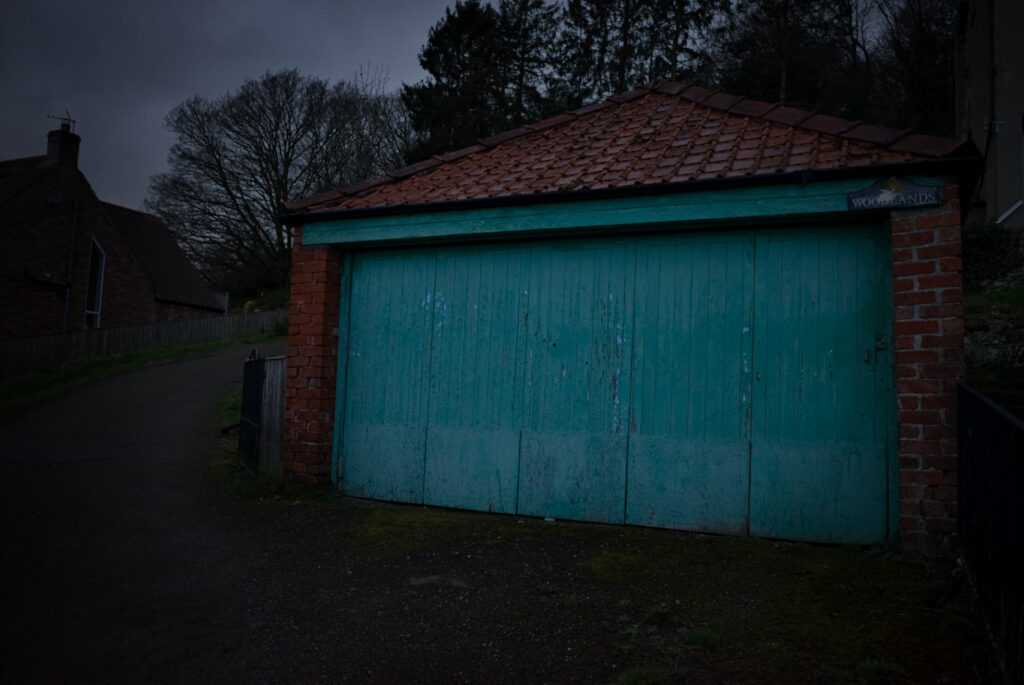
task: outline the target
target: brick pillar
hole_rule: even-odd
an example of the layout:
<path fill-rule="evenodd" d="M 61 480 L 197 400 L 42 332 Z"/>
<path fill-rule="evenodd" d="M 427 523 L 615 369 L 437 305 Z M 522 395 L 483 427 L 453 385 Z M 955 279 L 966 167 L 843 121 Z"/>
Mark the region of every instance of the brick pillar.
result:
<path fill-rule="evenodd" d="M 335 387 L 342 260 L 339 252 L 327 247 L 302 247 L 302 227 L 296 227 L 294 231 L 289 309 L 288 375 L 285 392 L 283 467 L 285 480 L 312 482 L 325 482 L 330 478 L 331 468 L 335 399 Z"/>
<path fill-rule="evenodd" d="M 926 552 L 949 551 L 951 535 L 956 531 L 957 496 L 956 387 L 964 372 L 961 237 L 958 184 L 947 178 L 943 189 L 946 204 L 941 207 L 893 212 L 891 223 L 893 264 L 895 367 L 899 414 L 899 487 L 901 539 L 904 549 Z"/>

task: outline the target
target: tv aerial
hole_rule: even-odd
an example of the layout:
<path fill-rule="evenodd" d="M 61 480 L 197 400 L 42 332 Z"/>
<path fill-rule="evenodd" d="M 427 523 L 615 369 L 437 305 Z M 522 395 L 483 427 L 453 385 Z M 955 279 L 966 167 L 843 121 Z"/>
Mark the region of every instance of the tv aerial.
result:
<path fill-rule="evenodd" d="M 66 108 L 64 115 L 47 115 L 47 118 L 57 120 L 61 122 L 62 124 L 67 126 L 72 133 L 74 132 L 75 120 L 71 118 L 69 111 Z"/>

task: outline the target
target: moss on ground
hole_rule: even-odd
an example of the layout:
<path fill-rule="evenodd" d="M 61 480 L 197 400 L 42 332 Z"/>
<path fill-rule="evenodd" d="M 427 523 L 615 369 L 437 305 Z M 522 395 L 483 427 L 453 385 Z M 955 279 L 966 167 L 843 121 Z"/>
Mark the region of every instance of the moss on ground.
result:
<path fill-rule="evenodd" d="M 963 581 L 946 605 L 933 606 L 933 597 L 959 571 L 950 559 L 910 560 L 882 548 L 790 543 L 752 538 L 699 535 L 663 530 L 576 523 L 378 503 L 343 498 L 337 501 L 347 521 L 344 543 L 350 553 L 393 563 L 417 565 L 416 576 L 443 573 L 467 584 L 457 592 L 472 593 L 477 585 L 500 587 L 498 625 L 508 622 L 557 635 L 569 625 L 591 636 L 593 651 L 616 663 L 606 682 L 651 683 L 690 681 L 874 683 L 881 682 L 975 682 L 991 670 L 992 663 L 982 624 L 972 607 L 969 587 Z"/>

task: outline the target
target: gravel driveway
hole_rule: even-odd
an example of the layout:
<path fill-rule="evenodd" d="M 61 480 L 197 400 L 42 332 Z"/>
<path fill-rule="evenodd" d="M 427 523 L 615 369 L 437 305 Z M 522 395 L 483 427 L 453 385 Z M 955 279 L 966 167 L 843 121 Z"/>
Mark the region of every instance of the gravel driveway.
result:
<path fill-rule="evenodd" d="M 950 577 L 951 563 L 910 563 L 884 550 L 804 545 L 394 506 L 337 498 L 302 504 L 284 496 L 261 501 L 232 501 L 219 490 L 207 467 L 220 448 L 215 416 L 217 400 L 238 383 L 248 348 L 231 348 L 188 361 L 150 367 L 72 392 L 0 421 L 0 452 L 4 586 L 1 682 L 472 682 L 483 683 L 646 682 L 982 682 L 994 672 L 984 636 L 963 583 L 947 604 L 928 606 L 929 597 Z"/>

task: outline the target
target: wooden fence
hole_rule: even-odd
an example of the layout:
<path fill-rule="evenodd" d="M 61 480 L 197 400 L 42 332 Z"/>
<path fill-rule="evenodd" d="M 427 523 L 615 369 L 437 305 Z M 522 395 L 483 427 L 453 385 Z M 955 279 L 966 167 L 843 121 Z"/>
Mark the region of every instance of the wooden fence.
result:
<path fill-rule="evenodd" d="M 978 605 L 985 614 L 1005 668 L 1008 682 L 1024 682 L 1024 496 L 1024 423 L 980 393 L 961 385 L 958 394 L 958 526 L 962 552 L 978 595 Z"/>
<path fill-rule="evenodd" d="M 179 344 L 234 340 L 275 334 L 286 327 L 287 310 L 274 310 L 244 314 L 182 320 L 137 326 L 114 328 L 104 328 L 59 335 L 0 341 L 0 380 L 63 364 Z"/>

